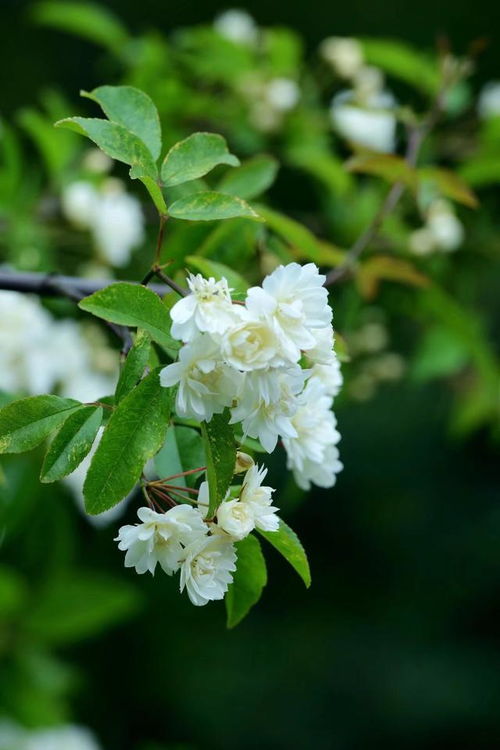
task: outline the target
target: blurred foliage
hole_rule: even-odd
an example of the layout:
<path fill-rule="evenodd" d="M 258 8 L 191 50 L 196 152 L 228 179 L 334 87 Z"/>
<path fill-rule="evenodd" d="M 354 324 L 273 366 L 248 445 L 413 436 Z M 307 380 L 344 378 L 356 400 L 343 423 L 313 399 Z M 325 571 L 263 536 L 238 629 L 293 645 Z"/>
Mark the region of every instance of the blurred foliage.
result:
<path fill-rule="evenodd" d="M 212 177 L 168 189 L 169 202 L 210 187 L 247 198 L 267 222 L 260 224 L 241 218 L 203 225 L 171 220 L 163 257 L 173 275 L 186 268 L 227 277 L 239 293 L 281 262 L 313 260 L 325 269 L 342 265 L 347 250 L 371 222 L 391 185 L 402 179 L 407 193 L 349 277 L 332 287 L 332 301 L 347 382 L 338 403 L 345 470 L 334 493 L 316 492 L 306 502 L 277 463 L 270 468 L 281 507 L 293 510 L 311 558 L 314 586 L 305 593 L 273 554 L 276 572 L 264 596 L 264 608 L 228 636 L 217 608 L 194 612 L 164 581 L 126 574 L 112 542 L 113 528 L 90 528 L 72 504 L 68 488 L 38 484 L 41 453 L 3 459 L 0 492 L 0 712 L 29 727 L 77 721 L 93 728 L 107 750 L 187 748 L 320 747 L 490 748 L 499 746 L 500 658 L 498 596 L 500 579 L 498 486 L 499 346 L 499 244 L 496 213 L 500 163 L 500 116 L 477 118 L 476 93 L 466 62 L 448 53 L 422 52 L 399 40 L 360 39 L 366 61 L 384 72 L 397 95 L 398 151 L 394 156 L 369 153 L 333 133 L 328 109 L 332 95 L 345 86 L 319 54 L 306 54 L 299 33 L 286 28 L 259 29 L 257 44 L 236 43 L 208 25 L 182 28 L 167 36 L 156 29 L 136 36 L 104 6 L 46 1 L 32 6 L 31 22 L 84 38 L 96 46 L 90 64 L 105 81 L 143 88 L 158 104 L 165 141 L 171 144 L 199 129 L 221 133 L 245 163 L 230 172 L 219 166 Z M 87 230 L 68 220 L 62 203 L 70 185 L 84 181 L 105 193 L 110 165 L 100 165 L 75 134 L 52 126 L 77 107 L 55 88 L 34 93 L 31 104 L 0 125 L 0 248 L 3 262 L 16 269 L 139 279 L 150 265 L 157 230 L 155 212 L 136 185 L 130 190 L 144 202 L 146 236 L 118 269 Z M 420 251 L 415 232 L 427 226 L 429 206 L 446 199 L 465 230 L 458 251 Z M 403 159 L 406 134 L 432 107 L 444 74 L 451 67 L 458 72 L 443 101 L 443 111 L 414 168 Z M 268 85 L 278 78 L 293 82 L 301 93 L 296 104 L 284 110 L 268 105 Z M 68 302 L 50 302 L 55 317 L 79 315 Z M 115 164 L 113 175 L 126 180 L 126 168 Z M 77 103 L 93 117 L 92 103 Z"/>

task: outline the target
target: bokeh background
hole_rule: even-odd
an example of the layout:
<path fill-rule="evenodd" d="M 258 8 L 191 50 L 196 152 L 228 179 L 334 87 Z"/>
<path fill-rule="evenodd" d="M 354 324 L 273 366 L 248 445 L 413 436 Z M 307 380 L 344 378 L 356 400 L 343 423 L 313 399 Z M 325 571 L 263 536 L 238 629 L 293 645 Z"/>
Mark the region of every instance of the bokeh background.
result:
<path fill-rule="evenodd" d="M 194 609 L 165 577 L 139 578 L 126 570 L 114 544 L 115 526 L 95 530 L 75 509 L 68 495 L 38 485 L 31 456 L 7 464 L 7 498 L 24 497 L 17 521 L 15 503 L 8 506 L 16 533 L 0 551 L 3 564 L 18 571 L 18 589 L 8 576 L 4 582 L 4 614 L 30 589 L 28 601 L 35 614 L 26 632 L 0 628 L 0 707 L 10 716 L 32 724 L 69 720 L 92 728 L 105 750 L 300 748 L 351 750 L 359 748 L 480 748 L 486 750 L 500 746 L 500 508 L 498 444 L 486 426 L 460 438 L 449 429 L 452 398 L 447 381 L 407 379 L 381 386 L 370 400 L 341 402 L 338 409 L 345 469 L 333 491 L 314 491 L 304 503 L 290 491 L 278 460 L 271 466 L 271 483 L 278 487 L 279 502 L 308 550 L 314 585 L 308 592 L 277 555 L 269 552 L 269 581 L 260 604 L 236 630 L 227 632 L 221 606 Z M 307 3 L 262 0 L 246 6 L 262 25 L 285 24 L 299 31 L 312 49 L 328 34 L 396 37 L 431 50 L 438 34 L 447 34 L 455 50 L 464 52 L 475 38 L 490 39 L 479 63 L 476 84 L 500 76 L 500 5 L 466 0 L 415 3 L 360 0 L 334 5 L 314 0 Z M 77 90 L 116 80 L 116 68 L 103 51 L 90 43 L 29 22 L 29 2 L 0 0 L 1 114 L 8 119 L 24 106 L 33 104 L 42 88 L 54 85 L 75 103 Z M 228 5 L 214 0 L 167 3 L 154 0 L 102 2 L 117 12 L 133 33 L 154 28 L 167 32 L 179 26 L 209 21 Z M 415 324 L 400 314 L 403 290 L 393 288 L 383 298 L 391 319 L 391 348 L 410 358 Z M 500 279 L 496 275 L 484 281 L 489 334 L 498 349 Z M 298 180 L 279 187 L 282 204 L 300 205 Z M 493 188 L 486 197 L 494 232 L 498 224 L 498 194 Z M 334 316 L 339 325 L 350 310 L 349 295 L 340 293 Z M 56 578 L 50 606 L 35 599 L 52 574 Z M 102 591 L 90 585 L 88 605 L 81 607 L 88 580 L 102 582 Z M 117 596 L 106 612 L 110 576 Z M 473 273 L 489 273 L 470 262 Z M 59 609 L 63 626 L 54 626 Z"/>

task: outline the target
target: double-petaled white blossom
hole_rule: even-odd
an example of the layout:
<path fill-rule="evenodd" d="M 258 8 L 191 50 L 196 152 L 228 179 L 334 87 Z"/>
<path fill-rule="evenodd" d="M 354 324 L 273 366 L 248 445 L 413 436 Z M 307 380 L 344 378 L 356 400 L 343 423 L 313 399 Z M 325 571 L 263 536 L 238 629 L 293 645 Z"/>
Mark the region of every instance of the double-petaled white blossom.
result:
<path fill-rule="evenodd" d="M 174 337 L 185 342 L 190 341 L 200 333 L 223 334 L 238 320 L 238 308 L 232 305 L 230 292 L 227 281 L 223 279 L 217 281 L 213 278 L 205 279 L 199 274 L 195 275 L 190 274 L 187 281 L 191 293 L 181 299 L 172 307 L 170 314 L 173 322 L 171 332 Z"/>
<path fill-rule="evenodd" d="M 246 303 L 247 309 L 254 318 L 263 318 L 272 326 L 279 341 L 282 355 L 291 362 L 298 362 L 302 351 L 314 347 L 316 342 L 311 330 L 330 326 L 332 314 L 328 302 L 328 293 L 324 286 L 325 276 L 319 274 L 316 266 L 312 263 L 301 266 L 296 263 L 291 263 L 286 266 L 280 266 L 264 279 L 262 286 L 249 288 Z"/>
<path fill-rule="evenodd" d="M 163 369 L 160 374 L 161 386 L 168 387 L 178 384 L 176 400 L 176 410 L 179 416 L 197 419 L 201 421 L 210 421 L 214 414 L 222 412 L 226 406 L 230 406 L 238 391 L 241 375 L 238 371 L 224 363 L 221 357 L 219 345 L 208 335 L 204 334 L 194 339 L 180 350 L 179 360 Z"/>
<path fill-rule="evenodd" d="M 181 593 L 185 588 L 192 603 L 197 606 L 205 605 L 209 601 L 222 599 L 233 579 L 232 573 L 236 570 L 236 551 L 230 536 L 215 530 L 213 534 L 195 540 L 184 549 L 181 562 L 180 575 L 180 587 Z"/>
<path fill-rule="evenodd" d="M 335 416 L 331 410 L 332 400 L 326 393 L 320 382 L 315 380 L 308 382 L 302 394 L 297 397 L 298 407 L 291 421 L 295 432 L 294 436 L 283 436 L 283 442 L 288 456 L 288 468 L 292 469 L 297 483 L 304 488 L 309 488 L 311 482 L 324 487 L 334 486 L 337 472 L 343 468 L 338 460 L 338 452 L 335 446 L 340 439 L 336 426 Z"/>
<path fill-rule="evenodd" d="M 164 513 L 158 513 L 147 507 L 140 508 L 137 514 L 141 524 L 122 526 L 115 541 L 119 542 L 118 546 L 120 550 L 126 551 L 125 562 L 125 567 L 134 567 L 139 575 L 148 571 L 153 575 L 157 564 L 169 575 L 178 570 L 183 556 L 183 548 L 203 538 L 207 534 L 208 529 L 199 510 L 187 505 L 179 505 Z"/>
<path fill-rule="evenodd" d="M 264 319 L 250 317 L 247 313 L 241 322 L 228 330 L 221 342 L 221 353 L 227 363 L 237 370 L 246 371 L 258 370 L 283 364 L 283 359 L 280 354 L 280 343 L 273 327 Z"/>
<path fill-rule="evenodd" d="M 253 515 L 255 527 L 264 531 L 277 531 L 279 527 L 279 519 L 277 515 L 278 508 L 272 505 L 272 495 L 275 490 L 268 486 L 263 486 L 262 483 L 267 474 L 267 469 L 254 464 L 245 474 L 239 499 L 240 503 L 249 507 Z"/>
<path fill-rule="evenodd" d="M 255 371 L 246 374 L 241 384 L 236 406 L 231 411 L 231 424 L 241 422 L 245 434 L 258 439 L 265 450 L 270 453 L 275 449 L 279 437 L 294 437 L 296 433 L 291 420 L 297 408 L 296 396 L 302 388 L 305 373 L 297 365 L 289 368 L 283 368 L 271 369 L 263 372 Z"/>

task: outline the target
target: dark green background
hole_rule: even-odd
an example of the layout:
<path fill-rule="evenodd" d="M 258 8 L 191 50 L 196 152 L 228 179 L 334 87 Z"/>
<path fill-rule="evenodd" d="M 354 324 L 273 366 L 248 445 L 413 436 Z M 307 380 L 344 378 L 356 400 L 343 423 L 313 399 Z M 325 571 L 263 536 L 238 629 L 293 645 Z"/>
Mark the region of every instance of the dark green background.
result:
<path fill-rule="evenodd" d="M 278 487 L 279 503 L 301 535 L 312 560 L 313 586 L 308 593 L 276 554 L 269 552 L 270 581 L 261 604 L 235 632 L 225 632 L 222 607 L 214 605 L 196 611 L 164 576 L 138 579 L 146 604 L 140 616 L 106 636 L 65 651 L 63 657 L 80 666 L 85 675 L 74 700 L 75 719 L 96 729 L 106 750 L 136 750 L 140 741 L 182 742 L 199 749 L 303 748 L 349 750 L 360 748 L 496 748 L 500 746 L 500 503 L 498 487 L 498 452 L 482 432 L 459 444 L 448 436 L 449 391 L 446 384 L 419 385 L 404 383 L 382 389 L 371 403 L 341 407 L 339 415 L 345 470 L 333 492 L 317 492 L 297 509 L 287 509 L 287 499 L 279 494 L 280 466 L 274 467 L 272 480 Z M 500 4 L 464 2 L 395 2 L 359 0 L 336 4 L 310 0 L 306 2 L 255 2 L 249 8 L 261 24 L 285 23 L 302 31 L 311 47 L 328 34 L 370 34 L 399 37 L 430 48 L 437 33 L 446 32 L 459 51 L 479 35 L 493 37 L 482 61 L 481 79 L 500 76 L 494 36 L 500 27 Z M 60 85 L 71 98 L 79 88 L 90 88 L 113 73 L 100 50 L 75 38 L 29 25 L 26 12 L 29 3 L 2 0 L 0 29 L 1 111 L 4 116 L 36 100 L 38 90 L 47 85 Z M 157 26 L 166 31 L 182 24 L 209 20 L 226 5 L 219 2 L 114 1 L 106 4 L 119 11 L 133 31 Z M 81 529 L 80 560 L 130 578 L 112 541 L 116 529 L 95 532 L 70 507 L 65 511 Z M 405 351 L 405 331 L 401 330 L 399 345 Z"/>

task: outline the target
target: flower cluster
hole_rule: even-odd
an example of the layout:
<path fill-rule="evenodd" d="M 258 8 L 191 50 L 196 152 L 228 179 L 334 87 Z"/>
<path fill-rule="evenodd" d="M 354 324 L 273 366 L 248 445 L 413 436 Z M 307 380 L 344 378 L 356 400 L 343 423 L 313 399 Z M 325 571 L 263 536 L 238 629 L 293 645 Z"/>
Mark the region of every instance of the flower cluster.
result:
<path fill-rule="evenodd" d="M 192 603 L 197 606 L 205 605 L 208 601 L 222 599 L 233 579 L 237 556 L 234 542 L 243 539 L 256 527 L 266 531 L 277 531 L 279 520 L 271 500 L 273 488 L 261 485 L 267 471 L 254 465 L 250 457 L 246 456 L 248 467 L 237 498 L 229 499 L 229 495 L 218 508 L 216 522 L 206 518 L 208 506 L 208 482 L 201 482 L 196 507 L 186 504 L 179 504 L 165 512 L 159 512 L 144 506 L 137 511 L 140 524 L 123 526 L 120 530 L 117 538 L 119 549 L 126 552 L 125 567 L 135 567 L 137 573 L 142 574 L 148 571 L 153 575 L 158 564 L 168 576 L 180 571 L 180 591 L 186 590 Z"/>
<path fill-rule="evenodd" d="M 311 482 L 327 487 L 332 486 L 341 467 L 336 446 L 339 439 L 331 406 L 341 384 L 340 368 L 333 349 L 332 314 L 322 276 L 314 264 L 278 266 L 260 285 L 249 289 L 244 304 L 233 304 L 227 280 L 204 279 L 201 275 L 188 277 L 190 293 L 171 308 L 172 335 L 183 342 L 178 361 L 164 368 L 159 378 L 164 387 L 177 386 L 176 409 L 179 416 L 207 422 L 227 407 L 231 410 L 231 424 L 241 424 L 243 434 L 259 440 L 263 448 L 270 453 L 274 450 L 280 437 L 287 452 L 288 462 L 300 486 L 308 487 Z"/>

